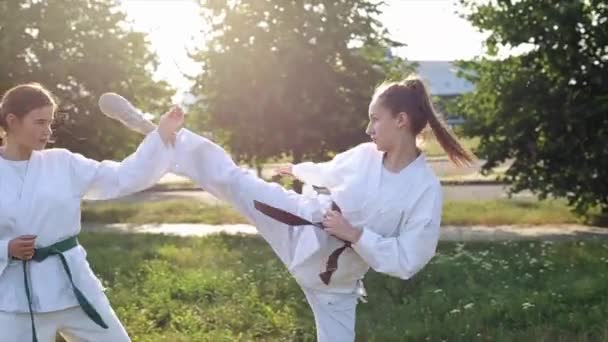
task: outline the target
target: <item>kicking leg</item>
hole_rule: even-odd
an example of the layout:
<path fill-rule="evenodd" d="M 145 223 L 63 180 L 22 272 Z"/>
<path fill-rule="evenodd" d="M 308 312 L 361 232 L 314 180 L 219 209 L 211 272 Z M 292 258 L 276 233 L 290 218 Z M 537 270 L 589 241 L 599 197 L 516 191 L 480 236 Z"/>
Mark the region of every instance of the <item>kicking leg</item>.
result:
<path fill-rule="evenodd" d="M 259 232 L 269 243 L 284 263 L 289 264 L 296 248 L 295 244 L 303 234 L 313 243 L 309 248 L 314 249 L 314 241 L 319 238 L 324 239 L 325 232 L 311 227 L 290 227 L 266 216 L 254 208 L 254 199 L 285 210 L 314 222 L 322 220 L 322 208 L 317 199 L 304 196 L 293 191 L 288 191 L 278 184 L 265 181 L 248 171 L 236 165 L 229 155 L 219 146 L 208 139 L 195 134 L 183 128 L 178 134 L 175 145 L 176 151 L 176 161 L 175 172 L 190 178 L 211 194 L 233 205 L 240 213 L 248 218 L 257 228 Z"/>
<path fill-rule="evenodd" d="M 181 130 L 176 140 L 176 165 L 174 172 L 187 176 L 196 182 L 204 189 L 219 198 L 231 204 L 255 225 L 260 233 L 269 243 L 285 264 L 289 265 L 296 247 L 295 242 L 300 240 L 302 234 L 307 241 L 304 245 L 310 250 L 314 250 L 318 239 L 327 239 L 327 234 L 311 227 L 290 227 L 265 216 L 254 208 L 253 201 L 258 200 L 286 210 L 312 221 L 322 221 L 322 209 L 317 201 L 286 190 L 277 184 L 266 182 L 238 167 L 222 148 L 210 141 L 187 130 Z M 157 127 L 144 118 L 143 114 L 134 107 L 124 98 L 116 94 L 109 93 L 102 96 L 99 103 L 103 113 L 119 121 L 132 130 L 145 133 Z M 175 125 L 184 119 L 180 109 L 178 116 L 165 117 L 166 120 L 175 120 Z"/>

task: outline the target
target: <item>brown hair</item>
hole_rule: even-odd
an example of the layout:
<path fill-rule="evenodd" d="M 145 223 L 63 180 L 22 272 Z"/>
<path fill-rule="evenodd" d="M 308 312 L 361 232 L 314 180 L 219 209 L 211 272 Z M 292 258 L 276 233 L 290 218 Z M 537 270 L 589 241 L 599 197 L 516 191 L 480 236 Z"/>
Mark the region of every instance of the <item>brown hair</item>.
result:
<path fill-rule="evenodd" d="M 50 106 L 55 110 L 57 106 L 52 93 L 41 85 L 37 83 L 28 83 L 24 84 L 18 85 L 8 90 L 4 95 L 0 104 L 0 127 L 7 131 L 8 129 L 6 119 L 7 115 L 12 113 L 20 119 L 21 119 L 30 112 L 37 109 Z"/>
<path fill-rule="evenodd" d="M 397 82 L 385 83 L 377 88 L 374 97 L 394 115 L 403 112 L 407 114 L 414 134 L 415 136 L 419 135 L 428 124 L 431 128 L 437 140 L 452 162 L 458 165 L 470 165 L 475 158 L 473 154 L 464 149 L 452 132 L 444 122 L 440 114 L 435 111 L 429 93 L 421 79 L 415 76 L 411 76 L 401 82 Z"/>

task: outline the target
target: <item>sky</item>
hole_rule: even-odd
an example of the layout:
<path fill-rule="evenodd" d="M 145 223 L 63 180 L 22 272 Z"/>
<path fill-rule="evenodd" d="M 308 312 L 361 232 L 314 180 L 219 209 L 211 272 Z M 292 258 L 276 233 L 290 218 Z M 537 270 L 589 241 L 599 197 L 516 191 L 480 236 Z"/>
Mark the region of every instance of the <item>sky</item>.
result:
<path fill-rule="evenodd" d="M 428 60 L 439 60 L 446 61 L 460 59 L 469 59 L 482 54 L 482 43 L 486 34 L 479 32 L 467 21 L 458 15 L 459 5 L 453 0 L 388 0 L 380 19 L 389 31 L 391 38 L 408 45 L 396 52 L 411 61 Z M 203 28 L 199 15 L 197 1 L 189 0 L 122 0 L 121 4 L 135 30 L 148 33 L 152 49 L 158 54 L 160 62 L 156 77 L 166 80 L 179 90 L 174 100 L 180 101 L 180 94 L 189 89 L 190 83 L 182 74 L 196 74 L 198 66 L 188 58 L 188 51 L 202 43 L 200 32 Z"/>

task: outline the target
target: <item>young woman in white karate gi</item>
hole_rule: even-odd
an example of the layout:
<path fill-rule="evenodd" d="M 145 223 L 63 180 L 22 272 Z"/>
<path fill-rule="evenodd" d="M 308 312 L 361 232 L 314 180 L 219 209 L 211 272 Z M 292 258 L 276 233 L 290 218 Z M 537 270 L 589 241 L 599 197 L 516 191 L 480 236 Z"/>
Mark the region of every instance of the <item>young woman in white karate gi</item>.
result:
<path fill-rule="evenodd" d="M 29 341 L 54 342 L 58 332 L 68 341 L 128 341 L 129 337 L 110 305 L 100 282 L 93 273 L 86 259 L 86 252 L 78 243 L 77 236 L 81 229 L 81 199 L 109 199 L 142 190 L 156 183 L 169 168 L 173 157 L 172 142 L 174 131 L 165 119 L 171 114 L 163 116 L 159 128 L 148 134 L 135 153 L 120 163 L 110 161 L 98 162 L 63 149 L 44 149 L 52 134 L 51 126 L 56 108 L 52 95 L 39 84 L 23 84 L 10 89 L 3 96 L 0 109 L 0 125 L 6 133 L 4 145 L 0 147 L 0 342 L 20 342 Z"/>
<path fill-rule="evenodd" d="M 322 342 L 333 341 L 353 341 L 355 337 L 355 312 L 358 298 L 362 296 L 362 279 L 370 267 L 377 271 L 404 279 L 410 278 L 428 263 L 435 253 L 438 240 L 442 206 L 442 193 L 440 183 L 416 145 L 416 138 L 428 123 L 438 140 L 451 159 L 458 164 L 469 164 L 473 158 L 458 142 L 435 113 L 429 96 L 422 82 L 415 77 L 399 83 L 385 84 L 376 90 L 369 107 L 369 124 L 366 131 L 373 141 L 364 143 L 338 155 L 330 161 L 318 164 L 307 162 L 280 170 L 294 175 L 309 185 L 327 188 L 330 195 L 318 194 L 308 185 L 302 195 L 288 190 L 275 183 L 269 183 L 238 167 L 223 149 L 209 140 L 184 129 L 177 134 L 175 172 L 188 176 L 212 194 L 232 204 L 256 226 L 258 231 L 288 268 L 301 287 L 314 313 L 318 340 Z M 256 209 L 255 200 L 296 215 L 313 223 L 322 222 L 324 229 L 313 226 L 292 226 L 272 219 Z M 344 246 L 348 243 L 338 259 L 337 270 L 328 276 L 328 261 L 336 250 Z M 332 210 L 332 202 L 342 211 Z"/>

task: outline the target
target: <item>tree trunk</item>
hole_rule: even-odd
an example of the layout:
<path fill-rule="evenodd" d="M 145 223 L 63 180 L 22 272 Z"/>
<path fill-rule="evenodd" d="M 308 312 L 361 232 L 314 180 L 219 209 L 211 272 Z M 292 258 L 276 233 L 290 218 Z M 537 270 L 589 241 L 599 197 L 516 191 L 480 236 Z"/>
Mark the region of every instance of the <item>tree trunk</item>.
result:
<path fill-rule="evenodd" d="M 300 180 L 296 179 L 294 179 L 293 184 L 293 190 L 298 193 L 302 193 L 302 190 L 303 184 Z M 292 162 L 294 165 L 300 163 L 302 160 L 302 155 L 300 152 L 294 151 L 293 154 L 293 158 Z"/>

